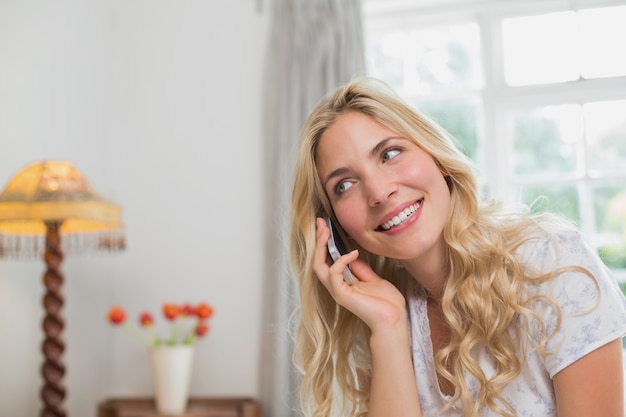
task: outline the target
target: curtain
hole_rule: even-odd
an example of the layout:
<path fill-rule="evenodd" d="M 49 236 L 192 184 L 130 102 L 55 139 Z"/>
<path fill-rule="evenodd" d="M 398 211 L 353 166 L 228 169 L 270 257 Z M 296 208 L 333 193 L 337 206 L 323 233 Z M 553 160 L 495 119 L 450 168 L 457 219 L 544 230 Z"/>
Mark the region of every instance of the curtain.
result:
<path fill-rule="evenodd" d="M 364 75 L 364 49 L 360 0 L 274 0 L 271 6 L 270 31 L 266 62 L 263 101 L 264 108 L 265 174 L 265 233 L 264 308 L 262 320 L 260 387 L 260 395 L 266 417 L 284 417 L 297 415 L 296 402 L 299 380 L 298 373 L 292 365 L 292 340 L 293 326 L 290 319 L 298 305 L 298 296 L 290 273 L 288 259 L 288 216 L 294 164 L 299 132 L 308 114 L 323 97 L 342 84 L 357 76 Z"/>

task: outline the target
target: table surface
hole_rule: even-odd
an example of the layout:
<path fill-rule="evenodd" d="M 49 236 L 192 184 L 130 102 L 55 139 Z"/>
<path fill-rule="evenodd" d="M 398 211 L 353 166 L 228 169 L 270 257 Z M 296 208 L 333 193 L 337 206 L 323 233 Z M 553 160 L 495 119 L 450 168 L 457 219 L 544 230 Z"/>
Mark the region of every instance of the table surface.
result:
<path fill-rule="evenodd" d="M 257 400 L 247 397 L 191 397 L 189 401 L 186 413 L 175 416 L 178 417 L 261 417 L 261 405 Z M 98 417 L 162 417 L 163 415 L 157 413 L 155 407 L 154 398 L 145 397 L 143 398 L 113 398 L 102 401 L 98 406 Z"/>

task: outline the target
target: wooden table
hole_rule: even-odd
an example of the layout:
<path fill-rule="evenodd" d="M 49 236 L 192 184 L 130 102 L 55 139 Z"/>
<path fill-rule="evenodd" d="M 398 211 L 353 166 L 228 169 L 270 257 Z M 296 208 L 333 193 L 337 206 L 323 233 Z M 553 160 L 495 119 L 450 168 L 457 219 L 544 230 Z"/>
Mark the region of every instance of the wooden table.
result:
<path fill-rule="evenodd" d="M 226 398 L 217 398 L 190 397 L 186 412 L 175 417 L 261 417 L 261 405 L 257 400 L 250 398 L 242 397 Z M 157 414 L 153 398 L 114 398 L 105 400 L 98 405 L 98 417 L 162 417 L 162 415 Z"/>

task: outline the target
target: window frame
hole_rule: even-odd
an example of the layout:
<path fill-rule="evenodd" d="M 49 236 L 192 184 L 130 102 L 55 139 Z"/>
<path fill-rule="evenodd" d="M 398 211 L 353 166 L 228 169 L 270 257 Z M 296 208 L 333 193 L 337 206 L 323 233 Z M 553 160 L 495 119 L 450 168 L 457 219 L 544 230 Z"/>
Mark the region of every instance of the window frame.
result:
<path fill-rule="evenodd" d="M 599 101 L 626 100 L 626 76 L 590 79 L 580 79 L 560 83 L 523 86 L 510 86 L 505 83 L 500 23 L 502 19 L 599 7 L 621 6 L 626 5 L 626 0 L 528 0 L 523 2 L 505 0 L 363 0 L 363 20 L 365 33 L 391 29 L 416 27 L 423 28 L 457 24 L 473 21 L 478 24 L 481 35 L 481 46 L 483 77 L 483 87 L 479 89 L 467 89 L 460 91 L 447 91 L 441 94 L 427 95 L 428 99 L 458 98 L 475 94 L 482 99 L 482 108 L 478 116 L 479 135 L 481 139 L 478 150 L 482 170 L 480 181 L 482 187 L 491 197 L 510 202 L 515 198 L 512 184 L 517 184 L 510 175 L 507 165 L 511 142 L 497 139 L 507 136 L 507 112 L 519 107 L 530 107 L 546 105 L 577 104 Z M 593 213 L 582 204 L 581 209 L 581 230 L 590 243 L 594 244 L 595 224 Z M 575 180 L 584 195 L 590 195 L 591 183 L 597 179 L 586 175 Z M 626 270 L 615 271 L 620 281 L 626 281 Z M 626 178 L 626 174 L 615 178 Z"/>

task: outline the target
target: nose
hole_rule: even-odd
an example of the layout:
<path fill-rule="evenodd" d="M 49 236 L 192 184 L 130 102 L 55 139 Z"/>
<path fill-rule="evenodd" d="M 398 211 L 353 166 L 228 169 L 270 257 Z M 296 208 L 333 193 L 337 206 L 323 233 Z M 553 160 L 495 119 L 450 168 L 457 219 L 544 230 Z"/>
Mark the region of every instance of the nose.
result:
<path fill-rule="evenodd" d="M 379 172 L 367 179 L 365 188 L 367 193 L 368 204 L 373 207 L 382 204 L 388 200 L 397 192 L 398 188 L 397 183 Z"/>

